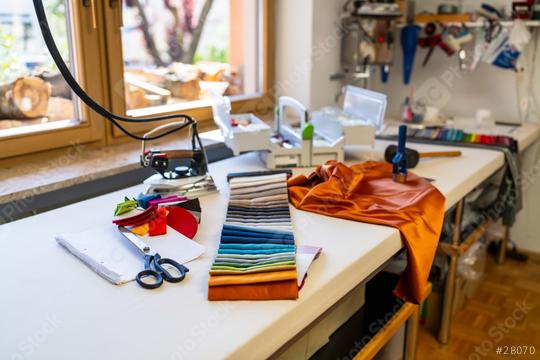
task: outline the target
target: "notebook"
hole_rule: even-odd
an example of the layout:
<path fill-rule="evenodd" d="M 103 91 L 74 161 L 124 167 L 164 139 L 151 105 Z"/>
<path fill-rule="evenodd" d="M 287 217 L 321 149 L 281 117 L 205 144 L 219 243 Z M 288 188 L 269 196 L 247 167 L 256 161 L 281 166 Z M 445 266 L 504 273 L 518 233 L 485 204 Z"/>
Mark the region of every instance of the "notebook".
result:
<path fill-rule="evenodd" d="M 144 269 L 144 256 L 132 243 L 121 234 L 116 226 L 107 224 L 102 226 L 88 229 L 80 232 L 55 236 L 57 242 L 98 274 L 110 282 L 117 285 L 132 281 L 140 270 Z M 206 251 L 203 246 L 189 239 L 172 228 L 168 226 L 166 234 L 158 236 L 145 236 L 139 237 L 163 257 L 170 258 L 184 264 L 201 256 Z"/>

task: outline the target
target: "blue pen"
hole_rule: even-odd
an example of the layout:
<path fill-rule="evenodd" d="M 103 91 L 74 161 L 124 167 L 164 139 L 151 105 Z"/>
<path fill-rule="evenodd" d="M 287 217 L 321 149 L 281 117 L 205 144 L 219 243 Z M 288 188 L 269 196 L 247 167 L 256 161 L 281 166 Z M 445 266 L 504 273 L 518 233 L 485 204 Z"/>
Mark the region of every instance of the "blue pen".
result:
<path fill-rule="evenodd" d="M 392 177 L 394 181 L 402 183 L 406 181 L 407 177 L 407 158 L 405 153 L 407 132 L 407 125 L 400 125 L 399 128 L 398 144 L 397 151 L 392 161 L 393 166 Z"/>

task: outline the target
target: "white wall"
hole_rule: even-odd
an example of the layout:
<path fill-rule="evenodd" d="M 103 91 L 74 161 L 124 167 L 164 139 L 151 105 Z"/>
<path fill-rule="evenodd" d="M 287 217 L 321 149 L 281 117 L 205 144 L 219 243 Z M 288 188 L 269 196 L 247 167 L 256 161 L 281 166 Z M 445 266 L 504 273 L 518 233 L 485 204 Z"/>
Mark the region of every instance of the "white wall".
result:
<path fill-rule="evenodd" d="M 340 92 L 342 84 L 338 81 L 329 81 L 329 75 L 340 72 L 340 45 L 339 18 L 342 7 L 342 1 L 330 0 L 313 0 L 313 5 L 312 44 L 311 92 L 310 97 L 310 108 L 317 109 L 328 105 L 332 105 L 334 96 Z"/>
<path fill-rule="evenodd" d="M 309 108 L 314 109 L 330 104 L 342 85 L 338 82 L 328 80 L 331 73 L 339 72 L 339 61 L 340 41 L 338 29 L 339 16 L 342 5 L 341 1 L 317 0 L 276 0 L 276 82 L 278 96 L 282 95 L 293 96 Z"/>
<path fill-rule="evenodd" d="M 540 141 L 538 141 L 525 151 L 521 158 L 522 162 L 523 202 L 523 209 L 517 216 L 516 221 L 511 230 L 511 240 L 514 241 L 518 248 L 535 252 L 540 254 L 540 223 L 538 222 L 540 210 Z"/>
<path fill-rule="evenodd" d="M 519 115 L 516 77 L 514 71 L 498 69 L 488 64 L 482 64 L 473 72 L 463 72 L 459 70 L 457 57 L 448 58 L 440 49 L 436 49 L 425 68 L 420 66 L 428 50 L 417 48 L 411 83 L 407 86 L 403 84 L 402 60 L 401 51 L 396 54 L 395 63 L 391 70 L 389 82 L 385 84 L 380 82 L 377 75 L 372 82 L 372 89 L 388 94 L 389 100 L 387 114 L 393 118 L 399 118 L 401 105 L 413 86 L 416 99 L 425 97 L 430 100 L 430 105 L 438 107 L 445 114 L 449 116 L 459 116 L 474 117 L 477 108 L 491 109 L 495 120 L 507 122 L 519 122 Z"/>
<path fill-rule="evenodd" d="M 511 231 L 511 237 L 520 248 L 536 252 L 540 252 L 540 225 L 538 222 L 538 214 L 540 214 L 540 142 L 539 140 L 522 155 L 522 164 L 524 203 L 524 208 L 518 215 L 517 220 Z M 521 101 L 527 103 L 528 111 L 524 117 L 527 121 L 540 122 L 540 59 L 538 45 L 540 35 L 537 34 L 533 42 L 531 42 L 519 61 L 526 67 L 523 73 L 518 74 L 519 80 L 519 90 Z"/>
<path fill-rule="evenodd" d="M 310 0 L 276 0 L 276 92 L 278 96 L 285 95 L 291 96 L 297 99 L 308 107 L 310 103 L 311 75 L 312 64 L 311 59 L 312 29 L 313 17 L 313 2 Z"/>

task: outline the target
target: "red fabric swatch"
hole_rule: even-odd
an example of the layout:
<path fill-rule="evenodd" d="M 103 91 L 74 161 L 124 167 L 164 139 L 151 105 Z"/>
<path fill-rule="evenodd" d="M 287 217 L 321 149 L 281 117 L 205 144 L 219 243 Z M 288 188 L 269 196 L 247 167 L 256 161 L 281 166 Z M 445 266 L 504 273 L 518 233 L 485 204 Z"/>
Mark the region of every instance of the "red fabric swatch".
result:
<path fill-rule="evenodd" d="M 188 211 L 178 206 L 170 206 L 165 208 L 169 211 L 167 218 L 167 224 L 171 227 L 190 239 L 193 239 L 196 234 L 198 230 L 198 223 L 196 218 Z"/>
<path fill-rule="evenodd" d="M 167 210 L 164 208 L 158 208 L 155 212 L 155 217 L 150 221 L 149 226 L 149 235 L 152 236 L 163 235 L 167 233 Z"/>
<path fill-rule="evenodd" d="M 141 225 L 150 221 L 154 214 L 156 207 L 152 205 L 142 212 L 130 217 L 127 217 L 119 219 L 113 220 L 113 223 L 119 226 L 136 226 Z"/>

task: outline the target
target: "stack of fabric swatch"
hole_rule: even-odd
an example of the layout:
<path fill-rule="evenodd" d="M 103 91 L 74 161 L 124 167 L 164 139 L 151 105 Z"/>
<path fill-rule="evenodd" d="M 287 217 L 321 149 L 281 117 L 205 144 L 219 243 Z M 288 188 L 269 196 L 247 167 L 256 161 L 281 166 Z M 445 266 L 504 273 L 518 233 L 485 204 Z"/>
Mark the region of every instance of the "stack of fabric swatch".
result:
<path fill-rule="evenodd" d="M 290 172 L 274 172 L 260 173 L 242 173 L 229 175 L 230 197 L 226 220 L 222 230 L 221 239 L 217 255 L 210 271 L 208 300 L 255 300 L 296 299 L 298 295 L 296 260 L 296 250 L 288 203 L 287 178 Z"/>
<path fill-rule="evenodd" d="M 413 139 L 426 140 L 430 142 L 453 143 L 475 145 L 494 146 L 507 148 L 513 152 L 518 152 L 518 141 L 511 136 L 505 135 L 494 135 L 478 133 L 470 133 L 460 129 L 448 128 L 437 126 L 430 126 L 417 129 L 409 126 L 407 135 L 409 139 Z M 388 126 L 379 137 L 394 140 L 397 138 L 397 127 L 393 126 Z"/>

